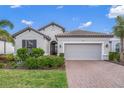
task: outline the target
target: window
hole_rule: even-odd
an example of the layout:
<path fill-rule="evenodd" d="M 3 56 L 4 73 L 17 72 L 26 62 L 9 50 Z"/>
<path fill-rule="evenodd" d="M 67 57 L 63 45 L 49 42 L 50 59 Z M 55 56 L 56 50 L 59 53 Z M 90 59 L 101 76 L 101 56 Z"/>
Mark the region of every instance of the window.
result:
<path fill-rule="evenodd" d="M 116 52 L 120 52 L 120 43 L 117 43 L 115 49 Z"/>
<path fill-rule="evenodd" d="M 22 40 L 22 48 L 36 48 L 37 46 L 37 44 L 36 40 Z"/>

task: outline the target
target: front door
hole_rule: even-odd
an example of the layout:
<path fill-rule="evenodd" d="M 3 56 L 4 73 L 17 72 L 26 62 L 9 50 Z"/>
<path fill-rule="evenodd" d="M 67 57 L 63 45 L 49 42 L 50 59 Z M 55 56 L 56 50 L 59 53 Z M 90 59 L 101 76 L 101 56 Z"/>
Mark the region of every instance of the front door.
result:
<path fill-rule="evenodd" d="M 50 45 L 50 54 L 53 55 L 57 55 L 57 42 L 56 41 L 52 41 Z"/>

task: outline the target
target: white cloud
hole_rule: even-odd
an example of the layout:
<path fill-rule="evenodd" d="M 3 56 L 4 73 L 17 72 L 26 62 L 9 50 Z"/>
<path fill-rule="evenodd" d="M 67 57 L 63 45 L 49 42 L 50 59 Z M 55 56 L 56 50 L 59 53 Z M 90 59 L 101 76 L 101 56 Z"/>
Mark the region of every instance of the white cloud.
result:
<path fill-rule="evenodd" d="M 56 9 L 61 9 L 65 6 L 60 5 L 62 6 L 57 6 Z"/>
<path fill-rule="evenodd" d="M 124 15 L 124 5 L 114 5 L 116 6 L 112 6 L 110 9 L 108 14 L 106 15 L 110 18 L 114 18 L 120 15 L 120 16 Z"/>
<path fill-rule="evenodd" d="M 31 26 L 33 23 L 33 21 L 31 21 L 23 19 L 21 22 L 26 25 Z"/>
<path fill-rule="evenodd" d="M 92 22 L 91 21 L 87 21 L 89 22 L 81 23 L 78 28 L 83 28 L 88 27 L 92 25 Z"/>
<path fill-rule="evenodd" d="M 14 5 L 10 6 L 10 8 L 18 8 L 22 6 L 20 5 Z"/>

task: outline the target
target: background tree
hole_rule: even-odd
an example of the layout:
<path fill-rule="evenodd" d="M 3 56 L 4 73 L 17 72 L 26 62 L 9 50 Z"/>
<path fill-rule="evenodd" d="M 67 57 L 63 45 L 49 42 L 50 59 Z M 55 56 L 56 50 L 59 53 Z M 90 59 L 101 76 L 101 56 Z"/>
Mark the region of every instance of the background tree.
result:
<path fill-rule="evenodd" d="M 124 62 L 124 54 L 123 56 L 124 50 L 124 17 L 120 16 L 117 16 L 116 20 L 116 24 L 113 28 L 113 31 L 114 35 L 120 38 L 120 45 L 121 43 L 120 48 L 121 46 L 120 51 L 120 61 L 123 62 Z"/>
<path fill-rule="evenodd" d="M 13 38 L 5 29 L 6 27 L 10 27 L 8 28 L 13 29 L 14 26 L 10 21 L 6 20 L 0 20 L 0 40 L 4 41 L 4 53 L 6 53 L 6 41 L 9 42 L 10 42 L 14 43 L 14 39 Z"/>

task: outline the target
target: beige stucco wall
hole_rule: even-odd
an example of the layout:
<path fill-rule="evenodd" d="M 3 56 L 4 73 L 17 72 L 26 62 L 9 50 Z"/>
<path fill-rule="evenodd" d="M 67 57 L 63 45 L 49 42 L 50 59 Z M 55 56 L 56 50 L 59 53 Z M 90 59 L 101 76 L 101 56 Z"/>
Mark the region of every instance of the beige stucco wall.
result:
<path fill-rule="evenodd" d="M 102 53 L 103 59 L 107 60 L 105 59 L 108 59 L 108 54 L 110 50 L 110 43 L 109 45 L 110 38 L 88 38 L 74 37 L 62 37 L 64 38 L 60 37 L 56 39 L 58 39 L 58 54 L 61 53 L 65 52 L 63 51 L 64 49 L 64 43 L 71 42 L 69 43 L 73 42 L 77 42 L 75 43 L 81 42 L 79 43 L 83 42 L 81 43 L 86 42 L 92 42 L 90 43 L 95 42 L 102 42 L 103 44 L 103 49 L 102 47 L 103 51 L 103 55 Z M 108 47 L 106 47 L 106 44 L 108 44 Z M 60 46 L 61 46 L 61 47 L 60 48 Z"/>
<path fill-rule="evenodd" d="M 49 52 L 48 47 L 48 43 L 49 41 L 45 39 L 47 38 L 45 38 L 41 35 L 33 31 L 30 31 L 28 30 L 24 32 L 17 36 L 16 35 L 15 42 L 15 51 L 20 48 L 22 48 L 22 40 L 33 40 L 33 39 L 37 40 L 37 48 L 42 48 L 45 52 L 45 54 L 48 54 Z"/>
<path fill-rule="evenodd" d="M 50 43 L 49 41 L 47 45 L 48 53 L 46 54 L 50 54 L 50 44 L 53 40 L 54 41 L 58 42 L 56 39 L 55 35 L 63 33 L 63 29 L 55 25 L 51 25 L 46 28 L 41 30 L 40 32 L 50 37 L 51 38 Z"/>
<path fill-rule="evenodd" d="M 51 41 L 56 41 L 55 35 L 63 33 L 63 32 L 62 28 L 59 27 L 55 25 L 51 25 L 49 26 L 43 30 L 39 31 L 42 33 L 49 36 L 51 39 Z"/>

